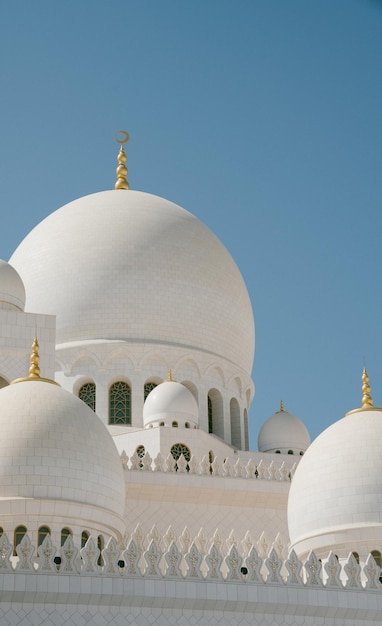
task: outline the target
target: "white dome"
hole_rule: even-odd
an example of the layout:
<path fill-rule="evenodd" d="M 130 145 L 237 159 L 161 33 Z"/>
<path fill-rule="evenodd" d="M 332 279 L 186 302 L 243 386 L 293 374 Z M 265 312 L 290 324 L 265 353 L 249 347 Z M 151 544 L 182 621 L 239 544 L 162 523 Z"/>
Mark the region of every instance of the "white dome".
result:
<path fill-rule="evenodd" d="M 250 374 L 254 355 L 254 325 L 252 308 L 244 281 L 230 254 L 210 230 L 189 212 L 166 200 L 143 192 L 114 190 L 93 194 L 69 203 L 42 221 L 23 241 L 10 259 L 22 277 L 27 291 L 27 311 L 57 314 L 57 344 L 98 339 L 121 340 L 182 346 L 218 355 L 232 362 Z"/>
<path fill-rule="evenodd" d="M 10 264 L 5 261 L 0 259 L 0 308 L 24 310 L 25 302 L 25 290 L 23 282 L 19 274 Z"/>
<path fill-rule="evenodd" d="M 6 501 L 12 501 L 16 499 L 65 502 L 81 504 L 79 508 L 90 506 L 94 517 L 108 518 L 108 512 L 119 519 L 123 514 L 125 494 L 122 465 L 112 438 L 98 416 L 83 402 L 58 386 L 48 382 L 27 380 L 0 389 L 0 492 L 3 515 Z"/>
<path fill-rule="evenodd" d="M 313 549 L 319 555 L 327 555 L 332 548 L 338 556 L 346 556 L 351 550 L 366 555 L 373 549 L 380 549 L 382 542 L 382 459 L 381 450 L 382 428 L 382 410 L 361 410 L 348 415 L 327 429 L 312 443 L 298 466 L 292 481 L 288 504 L 288 523 L 292 548 L 302 555 Z"/>
<path fill-rule="evenodd" d="M 283 453 L 287 453 L 290 449 L 295 454 L 304 453 L 310 444 L 310 437 L 307 429 L 301 420 L 285 410 L 280 410 L 266 420 L 259 432 L 258 439 L 258 448 L 260 452 L 274 452 L 277 450 Z"/>
<path fill-rule="evenodd" d="M 166 426 L 171 426 L 173 421 L 177 422 L 178 426 L 185 426 L 186 423 L 193 427 L 198 425 L 199 412 L 197 403 L 193 395 L 183 384 L 173 381 L 167 381 L 162 383 L 153 389 L 148 396 L 144 404 L 143 413 L 144 427 L 150 424 L 163 422 Z"/>

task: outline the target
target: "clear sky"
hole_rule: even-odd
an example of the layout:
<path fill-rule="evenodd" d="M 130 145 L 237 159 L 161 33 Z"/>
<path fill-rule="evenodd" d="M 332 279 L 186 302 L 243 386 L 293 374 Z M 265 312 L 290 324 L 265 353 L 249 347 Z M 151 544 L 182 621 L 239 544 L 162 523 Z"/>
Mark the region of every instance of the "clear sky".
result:
<path fill-rule="evenodd" d="M 127 148 L 130 186 L 166 197 L 195 214 L 213 230 L 231 252 L 246 281 L 254 309 L 257 337 L 253 375 L 257 391 L 250 415 L 251 449 L 257 449 L 257 431 L 265 419 L 279 408 L 279 402 L 305 422 L 312 437 L 361 403 L 361 376 L 364 359 L 369 372 L 375 405 L 382 406 L 382 287 L 381 282 L 382 230 L 382 1 L 370 0 L 117 0 L 90 1 L 17 0 L 0 3 L 0 129 L 0 192 L 1 210 L 0 257 L 7 259 L 28 231 L 53 210 L 74 198 L 114 186 L 116 158 L 115 132 L 124 127 L 132 136 Z"/>

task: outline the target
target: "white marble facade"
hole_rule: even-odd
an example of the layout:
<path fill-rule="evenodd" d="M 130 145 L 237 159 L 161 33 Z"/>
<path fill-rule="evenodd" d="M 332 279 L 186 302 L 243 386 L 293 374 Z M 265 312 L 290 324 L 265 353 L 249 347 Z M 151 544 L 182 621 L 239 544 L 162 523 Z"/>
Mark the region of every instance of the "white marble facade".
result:
<path fill-rule="evenodd" d="M 259 452 L 248 451 L 248 413 L 254 393 L 251 371 L 254 353 L 254 324 L 251 304 L 241 274 L 226 249 L 199 220 L 171 202 L 146 193 L 116 190 L 84 197 L 54 212 L 26 237 L 8 263 L 0 262 L 0 561 L 0 623 L 13 626 L 214 624 L 225 625 L 374 625 L 382 623 L 382 591 L 379 566 L 382 547 L 380 442 L 382 414 L 365 401 L 359 412 L 334 426 L 335 436 L 326 433 L 312 445 L 303 422 L 282 408 L 266 421 L 259 435 Z M 110 386 L 121 381 L 129 390 L 126 423 L 110 423 Z M 374 442 L 370 455 L 360 455 L 356 481 L 351 459 L 360 443 Z M 95 386 L 95 411 L 77 397 L 87 382 Z M 39 341 L 40 373 L 36 371 L 37 352 L 30 349 L 35 335 Z M 156 385 L 145 405 L 145 384 Z M 338 436 L 343 450 L 338 454 Z"/>

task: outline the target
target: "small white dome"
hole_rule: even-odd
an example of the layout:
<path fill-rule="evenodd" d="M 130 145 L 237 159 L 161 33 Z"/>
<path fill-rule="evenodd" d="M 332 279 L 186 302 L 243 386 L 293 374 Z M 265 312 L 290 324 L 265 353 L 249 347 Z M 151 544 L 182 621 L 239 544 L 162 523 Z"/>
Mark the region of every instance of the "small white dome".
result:
<path fill-rule="evenodd" d="M 258 439 L 258 448 L 260 452 L 274 452 L 300 454 L 305 452 L 310 444 L 310 437 L 307 429 L 301 420 L 287 411 L 280 410 L 266 420 L 259 432 Z"/>
<path fill-rule="evenodd" d="M 193 427 L 198 426 L 199 412 L 197 403 L 193 395 L 183 384 L 173 381 L 167 381 L 162 383 L 153 389 L 148 396 L 144 404 L 143 415 L 144 426 L 155 423 L 159 425 L 162 423 L 167 426 L 171 426 L 175 421 L 179 427 L 185 427 L 188 423 L 189 427 Z"/>
<path fill-rule="evenodd" d="M 25 290 L 23 282 L 19 274 L 10 264 L 5 261 L 0 259 L 0 309 L 17 309 L 23 311 L 25 306 Z"/>
<path fill-rule="evenodd" d="M 38 509 L 47 523 L 47 511 L 58 517 L 58 507 L 64 508 L 78 502 L 79 517 L 86 512 L 90 521 L 100 520 L 103 524 L 120 531 L 124 509 L 125 489 L 122 465 L 115 445 L 107 429 L 98 417 L 84 402 L 58 386 L 41 380 L 27 380 L 10 385 L 0 390 L 0 491 L 2 506 L 1 512 L 12 511 L 12 501 L 22 499 L 27 512 L 28 502 L 41 501 Z M 55 508 L 48 504 L 56 500 Z"/>
<path fill-rule="evenodd" d="M 292 481 L 288 503 L 288 523 L 292 549 L 302 556 L 313 550 L 320 556 L 326 556 L 332 548 L 338 556 L 347 556 L 350 551 L 355 551 L 362 555 L 367 555 L 372 549 L 380 549 L 382 542 L 382 457 L 381 450 L 382 428 L 382 410 L 369 410 L 358 411 L 348 415 L 328 428 L 312 443 L 298 466 Z"/>

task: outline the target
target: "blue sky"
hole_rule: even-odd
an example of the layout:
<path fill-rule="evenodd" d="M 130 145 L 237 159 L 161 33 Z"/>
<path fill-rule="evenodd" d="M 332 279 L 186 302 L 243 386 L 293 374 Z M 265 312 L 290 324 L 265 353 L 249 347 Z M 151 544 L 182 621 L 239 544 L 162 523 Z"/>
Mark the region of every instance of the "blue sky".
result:
<path fill-rule="evenodd" d="M 370 376 L 375 404 L 382 406 L 381 262 L 382 136 L 382 1 L 373 0 L 162 0 L 63 2 L 17 0 L 1 4 L 0 13 L 1 140 L 0 151 L 1 216 L 0 257 L 7 259 L 27 232 L 54 209 L 77 197 L 113 187 L 116 151 L 114 132 L 123 127 L 132 135 L 127 148 L 130 186 L 168 198 L 194 213 L 220 237 L 235 259 L 247 283 L 254 310 L 257 336 L 254 375 L 256 394 L 251 413 L 251 448 L 257 448 L 257 428 L 278 408 L 281 397 L 286 408 L 303 420 L 313 436 L 361 402 L 361 370 L 365 359 Z"/>

